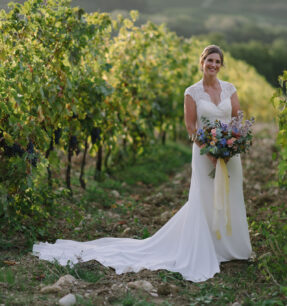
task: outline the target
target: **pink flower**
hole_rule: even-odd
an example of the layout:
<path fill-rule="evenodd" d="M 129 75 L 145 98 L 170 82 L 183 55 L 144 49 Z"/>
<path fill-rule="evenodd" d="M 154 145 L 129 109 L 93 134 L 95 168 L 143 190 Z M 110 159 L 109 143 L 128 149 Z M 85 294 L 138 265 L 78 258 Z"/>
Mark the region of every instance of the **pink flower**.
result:
<path fill-rule="evenodd" d="M 234 138 L 230 138 L 232 139 L 228 139 L 227 142 L 228 147 L 232 147 L 233 144 L 236 139 Z"/>
<path fill-rule="evenodd" d="M 216 129 L 212 129 L 211 132 L 212 136 L 214 136 L 215 138 L 216 134 Z"/>

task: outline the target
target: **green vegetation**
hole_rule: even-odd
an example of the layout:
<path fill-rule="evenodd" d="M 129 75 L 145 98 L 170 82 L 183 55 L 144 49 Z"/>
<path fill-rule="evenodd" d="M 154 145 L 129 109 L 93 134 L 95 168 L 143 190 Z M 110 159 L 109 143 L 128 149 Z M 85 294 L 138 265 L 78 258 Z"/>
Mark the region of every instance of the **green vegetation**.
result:
<path fill-rule="evenodd" d="M 287 107 L 286 109 L 287 103 L 287 71 L 284 71 L 284 74 L 279 78 L 280 86 L 277 90 L 273 97 L 273 101 L 274 105 L 278 111 L 279 131 L 277 140 L 280 147 L 280 155 L 281 161 L 279 165 L 279 182 L 286 187 L 287 185 Z"/>
<path fill-rule="evenodd" d="M 18 232 L 31 232 L 36 231 L 35 235 L 43 235 L 45 222 L 55 211 L 54 207 L 61 197 L 71 193 L 76 177 L 73 173 L 72 163 L 75 158 L 80 165 L 77 177 L 82 188 L 86 189 L 87 179 L 85 172 L 87 160 L 94 159 L 96 164 L 93 168 L 95 180 L 101 179 L 105 173 L 111 173 L 119 166 L 135 161 L 149 147 L 159 142 L 163 144 L 169 139 L 176 139 L 183 134 L 186 139 L 186 133 L 183 122 L 183 93 L 185 88 L 202 77 L 198 69 L 198 57 L 207 42 L 193 39 L 186 40 L 169 31 L 163 26 L 158 26 L 150 22 L 140 27 L 135 26 L 136 12 L 131 12 L 130 17 L 114 20 L 106 13 L 85 14 L 81 9 L 69 7 L 69 1 L 58 2 L 51 0 L 46 4 L 41 0 L 29 0 L 22 5 L 14 4 L 8 13 L 1 12 L 1 35 L 0 98 L 2 102 L 0 108 L 1 200 L 0 213 L 3 229 L 7 230 L 7 225 Z M 273 89 L 251 67 L 226 55 L 226 69 L 222 69 L 221 78 L 234 83 L 240 94 L 241 105 L 247 116 L 254 115 L 258 121 L 272 118 L 273 108 L 268 101 Z M 158 183 L 161 179 L 156 173 L 151 179 Z M 143 173 L 146 169 L 134 168 L 135 173 Z M 65 177 L 66 188 L 62 189 Z M 145 181 L 152 180 L 146 176 Z"/>

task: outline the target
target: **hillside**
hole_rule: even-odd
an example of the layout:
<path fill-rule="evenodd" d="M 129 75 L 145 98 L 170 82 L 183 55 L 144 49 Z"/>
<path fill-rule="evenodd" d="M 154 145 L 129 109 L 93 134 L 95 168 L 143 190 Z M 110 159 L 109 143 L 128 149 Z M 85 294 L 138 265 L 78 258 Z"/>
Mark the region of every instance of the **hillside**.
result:
<path fill-rule="evenodd" d="M 194 35 L 201 36 L 211 42 L 222 46 L 224 50 L 229 51 L 235 58 L 243 60 L 255 67 L 258 72 L 263 75 L 270 84 L 278 86 L 277 78 L 287 69 L 287 59 L 284 52 L 287 48 L 287 4 L 286 0 L 275 0 L 271 2 L 267 0 L 243 0 L 239 1 L 233 0 L 152 0 L 72 0 L 72 5 L 84 8 L 87 12 L 100 11 L 112 12 L 115 17 L 119 14 L 127 15 L 129 10 L 135 9 L 141 13 L 137 25 L 144 24 L 149 20 L 157 24 L 165 23 L 169 29 L 176 32 L 179 36 L 183 36 L 188 38 Z M 0 8 L 7 8 L 7 4 L 10 0 L 1 0 Z M 25 0 L 17 0 L 16 2 L 23 3 Z"/>
<path fill-rule="evenodd" d="M 276 0 L 271 2 L 267 0 L 252 0 L 254 1 L 243 0 L 239 1 L 235 0 L 216 0 L 218 1 L 212 0 L 177 0 L 179 1 L 169 0 L 166 1 L 162 0 L 148 0 L 148 6 L 151 11 L 155 11 L 159 12 L 169 8 L 184 8 L 184 9 L 197 7 L 196 8 L 206 12 L 208 14 L 212 13 L 217 14 L 236 14 L 252 16 L 263 16 L 277 24 L 281 23 L 286 25 L 286 20 L 287 4 L 285 0 Z"/>
<path fill-rule="evenodd" d="M 287 2 L 284 0 L 275 0 L 271 2 L 267 0 L 255 0 L 251 1 L 245 0 L 238 1 L 234 0 L 177 0 L 120 0 L 71 0 L 72 6 L 80 6 L 89 12 L 96 11 L 103 11 L 128 10 L 135 9 L 141 11 L 141 22 L 151 20 L 157 23 L 165 22 L 171 30 L 176 31 L 178 35 L 182 35 L 189 38 L 191 35 L 206 34 L 212 32 L 224 33 L 224 38 L 230 41 L 247 41 L 251 39 L 258 39 L 266 42 L 270 42 L 277 38 L 287 38 Z M 0 8 L 6 8 L 10 0 L 1 0 Z M 25 0 L 16 0 L 15 2 L 23 3 Z"/>

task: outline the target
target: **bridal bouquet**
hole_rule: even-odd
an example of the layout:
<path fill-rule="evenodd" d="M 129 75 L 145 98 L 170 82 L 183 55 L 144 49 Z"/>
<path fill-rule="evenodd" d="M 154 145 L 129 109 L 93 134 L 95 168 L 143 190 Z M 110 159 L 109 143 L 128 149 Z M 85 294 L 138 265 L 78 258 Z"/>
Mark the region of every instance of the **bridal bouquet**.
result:
<path fill-rule="evenodd" d="M 204 125 L 203 128 L 197 130 L 196 138 L 201 147 L 200 154 L 209 154 L 213 156 L 218 159 L 221 158 L 226 161 L 228 159 L 237 154 L 246 152 L 252 144 L 252 132 L 251 127 L 254 123 L 254 118 L 252 118 L 243 122 L 243 112 L 238 110 L 238 116 L 232 118 L 230 122 L 227 125 L 219 120 L 212 122 L 206 118 L 202 116 L 202 121 Z M 210 175 L 210 176 L 214 177 L 214 169 Z"/>
<path fill-rule="evenodd" d="M 252 143 L 252 134 L 251 127 L 254 122 L 254 118 L 252 118 L 243 122 L 243 112 L 239 111 L 237 117 L 233 117 L 230 122 L 226 124 L 218 120 L 211 122 L 206 118 L 202 118 L 204 125 L 202 129 L 198 129 L 196 137 L 198 142 L 201 147 L 200 154 L 209 154 L 217 158 L 216 168 L 208 175 L 214 178 L 214 204 L 213 223 L 212 227 L 216 234 L 217 239 L 221 239 L 220 226 L 221 228 L 220 213 L 223 209 L 225 215 L 226 231 L 228 236 L 232 234 L 231 217 L 230 218 L 229 179 L 228 170 L 226 164 L 227 160 L 238 153 L 246 152 Z"/>

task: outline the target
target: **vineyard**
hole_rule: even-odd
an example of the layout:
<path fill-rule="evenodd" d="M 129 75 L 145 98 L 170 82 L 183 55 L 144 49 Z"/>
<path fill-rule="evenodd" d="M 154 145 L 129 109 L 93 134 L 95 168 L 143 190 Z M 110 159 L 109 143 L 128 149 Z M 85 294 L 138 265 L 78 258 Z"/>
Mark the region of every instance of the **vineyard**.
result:
<path fill-rule="evenodd" d="M 128 19 L 119 15 L 116 20 L 106 13 L 97 13 L 86 14 L 81 8 L 71 8 L 69 0 L 29 0 L 22 4 L 11 4 L 9 12 L 1 11 L 0 18 L 1 29 L 0 38 L 0 232 L 3 237 L 5 248 L 9 248 L 8 240 L 17 233 L 30 245 L 37 239 L 54 240 L 56 223 L 51 236 L 48 227 L 59 214 L 71 224 L 62 229 L 73 227 L 73 222 L 80 222 L 84 202 L 96 197 L 103 199 L 105 195 L 101 184 L 116 186 L 115 181 L 109 179 L 150 156 L 152 148 L 180 156 L 182 164 L 187 163 L 190 158 L 185 149 L 174 149 L 181 146 L 188 141 L 183 119 L 183 95 L 185 88 L 202 78 L 198 63 L 202 49 L 210 42 L 198 40 L 194 37 L 187 39 L 178 36 L 163 25 L 157 25 L 149 22 L 139 27 L 135 25 L 138 15 L 137 11 L 131 11 Z M 286 71 L 280 80 L 282 87 L 276 91 L 250 66 L 225 54 L 225 66 L 220 73 L 220 78 L 233 83 L 238 90 L 241 106 L 247 117 L 255 116 L 258 123 L 274 121 L 277 115 L 280 127 L 274 159 L 279 159 L 279 186 L 286 187 L 287 155 Z M 68 202 L 80 203 L 72 217 L 65 206 Z M 162 154 L 160 158 L 167 164 L 174 163 L 173 168 L 179 167 L 178 162 Z M 104 203 L 104 208 L 112 207 L 108 196 Z M 140 238 L 148 237 L 149 233 L 145 230 Z M 156 168 L 151 167 L 150 172 L 156 176 Z M 148 184 L 142 177 L 141 182 Z M 172 171 L 163 175 L 171 175 Z M 120 209 L 118 204 L 113 207 Z"/>
<path fill-rule="evenodd" d="M 65 167 L 65 184 L 68 191 L 72 192 L 71 179 L 72 156 L 81 154 L 81 164 L 79 178 L 82 188 L 86 187 L 85 167 L 87 156 L 95 158 L 94 179 L 100 178 L 103 172 L 111 172 L 116 165 L 123 164 L 144 153 L 145 147 L 159 141 L 163 143 L 168 138 L 186 137 L 183 122 L 183 93 L 185 88 L 200 78 L 198 67 L 198 54 L 207 43 L 194 40 L 185 40 L 168 31 L 165 27 L 148 23 L 139 28 L 133 25 L 138 13 L 132 11 L 130 18 L 125 19 L 120 16 L 115 21 L 106 13 L 85 14 L 80 8 L 70 8 L 68 0 L 63 2 L 45 1 L 26 1 L 23 5 L 14 4 L 9 13 L 1 12 L 1 63 L 0 72 L 1 94 L 1 123 L 0 127 L 1 139 L 1 219 L 11 224 L 19 224 L 19 218 L 28 222 L 35 219 L 49 216 L 49 208 L 53 207 L 54 193 L 50 190 L 56 190 L 61 184 L 60 168 Z M 222 73 L 222 80 L 233 80 L 240 93 L 242 107 L 248 115 L 253 114 L 260 120 L 270 119 L 274 112 L 268 100 L 272 93 L 272 89 L 253 69 L 242 62 L 233 60 L 227 53 L 227 67 Z"/>

